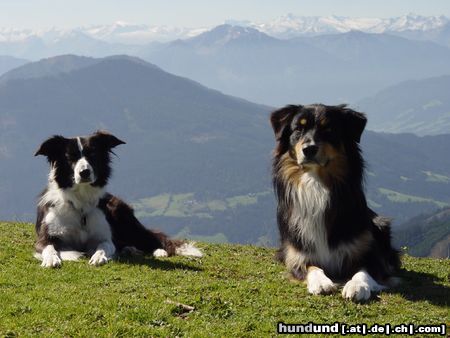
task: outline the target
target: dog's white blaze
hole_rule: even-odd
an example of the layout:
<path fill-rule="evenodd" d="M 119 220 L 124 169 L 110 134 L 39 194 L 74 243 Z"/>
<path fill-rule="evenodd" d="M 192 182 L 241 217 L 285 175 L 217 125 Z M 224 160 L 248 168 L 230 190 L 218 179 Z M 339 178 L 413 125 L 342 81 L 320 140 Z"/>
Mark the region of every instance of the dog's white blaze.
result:
<path fill-rule="evenodd" d="M 90 163 L 89 163 L 85 157 L 83 157 L 79 159 L 75 165 L 74 170 L 74 179 L 76 184 L 80 184 L 82 180 L 81 175 L 80 177 L 80 172 L 87 169 L 90 170 L 90 175 L 88 184 L 89 183 L 91 183 L 95 181 L 94 173 L 93 168 Z"/>
<path fill-rule="evenodd" d="M 380 291 L 386 288 L 386 287 L 377 283 L 365 270 L 361 270 L 354 275 L 351 280 L 346 283 L 342 291 L 342 296 L 347 299 L 352 299 L 358 301 L 364 301 L 370 299 L 371 292 L 375 292 Z"/>
<path fill-rule="evenodd" d="M 77 139 L 77 142 L 78 148 L 80 152 L 81 156 L 82 156 L 83 147 L 81 141 L 80 137 L 75 138 Z"/>
<path fill-rule="evenodd" d="M 91 165 L 83 155 L 83 148 L 84 150 L 80 137 L 77 137 L 76 139 L 81 158 L 79 159 L 75 165 L 74 170 L 74 179 L 76 184 L 80 184 L 81 180 L 80 172 L 87 169 L 90 170 L 89 184 L 95 181 L 95 178 L 93 168 Z"/>

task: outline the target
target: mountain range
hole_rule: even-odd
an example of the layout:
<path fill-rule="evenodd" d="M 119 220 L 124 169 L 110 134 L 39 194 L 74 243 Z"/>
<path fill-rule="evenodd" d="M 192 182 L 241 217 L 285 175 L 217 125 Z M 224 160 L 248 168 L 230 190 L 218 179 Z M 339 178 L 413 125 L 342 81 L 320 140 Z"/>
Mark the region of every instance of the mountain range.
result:
<path fill-rule="evenodd" d="M 450 75 L 445 75 L 441 76 L 417 80 L 411 80 L 402 82 L 393 86 L 387 87 L 374 95 L 358 102 L 356 106 L 370 116 L 369 124 L 369 128 L 373 130 L 397 133 L 411 132 L 420 135 L 428 135 L 450 133 Z"/>
<path fill-rule="evenodd" d="M 267 244 L 276 244 L 275 207 L 270 181 L 270 160 L 274 139 L 268 120 L 269 113 L 273 108 L 223 94 L 191 80 L 170 74 L 154 65 L 133 57 L 119 56 L 97 59 L 68 55 L 27 64 L 0 77 L 0 219 L 33 220 L 35 197 L 45 185 L 48 169 L 44 159 L 31 156 L 39 144 L 50 135 L 59 134 L 68 136 L 85 135 L 100 128 L 109 130 L 128 143 L 117 149 L 114 164 L 115 173 L 109 189 L 133 204 L 139 217 L 147 224 L 164 229 L 172 234 L 214 241 Z M 449 205 L 450 158 L 443 155 L 449 153 L 450 135 L 418 137 L 412 134 L 387 134 L 367 131 L 364 135 L 362 145 L 368 164 L 367 187 L 369 204 L 376 211 L 396 218 L 398 224 L 415 215 Z"/>
<path fill-rule="evenodd" d="M 229 94 L 270 105 L 300 102 L 326 102 L 330 103 L 355 102 L 386 87 L 408 79 L 417 79 L 450 73 L 450 49 L 428 41 L 415 41 L 387 34 L 376 34 L 353 31 L 346 33 L 283 40 L 274 38 L 253 28 L 227 25 L 222 25 L 190 39 L 180 40 L 138 52 L 140 56 L 170 72 L 196 80 L 203 84 Z"/>
<path fill-rule="evenodd" d="M 13 69 L 21 66 L 30 61 L 27 60 L 13 57 L 4 55 L 0 55 L 0 75 L 5 73 Z"/>
<path fill-rule="evenodd" d="M 430 17 L 408 16 L 403 18 L 373 21 L 378 28 L 369 29 L 365 19 L 333 18 L 341 23 L 335 31 L 317 30 L 320 34 L 300 34 L 288 39 L 276 37 L 264 32 L 263 26 L 242 23 L 244 26 L 225 24 L 207 30 L 200 29 L 183 36 L 183 38 L 166 42 L 151 42 L 143 44 L 130 44 L 111 37 L 115 34 L 140 35 L 135 30 L 144 29 L 142 25 L 131 25 L 117 23 L 111 27 L 94 27 L 60 31 L 56 29 L 34 33 L 9 30 L 0 39 L 0 48 L 3 54 L 33 60 L 65 54 L 77 54 L 93 57 L 102 57 L 119 54 L 133 55 L 155 64 L 171 73 L 192 79 L 208 87 L 252 101 L 274 106 L 289 103 L 303 102 L 354 103 L 371 96 L 385 88 L 406 80 L 414 80 L 450 74 L 450 48 L 438 43 L 435 33 L 429 40 L 415 40 L 399 36 L 422 32 L 440 31 L 439 36 L 443 37 L 448 25 L 446 17 Z M 291 16 L 284 19 L 286 24 L 295 19 Z M 321 22 L 325 18 L 315 18 Z M 346 28 L 367 30 L 350 30 Z"/>
<path fill-rule="evenodd" d="M 419 215 L 404 223 L 396 229 L 395 236 L 397 245 L 404 248 L 410 255 L 423 257 L 428 256 L 440 258 L 450 258 L 450 208 L 445 208 L 434 212 Z"/>
<path fill-rule="evenodd" d="M 424 16 L 412 14 L 389 18 L 375 18 L 332 16 L 300 16 L 289 13 L 278 18 L 264 22 L 254 22 L 246 20 L 228 20 L 224 23 L 254 28 L 274 37 L 286 39 L 300 36 L 350 32 L 352 29 L 370 33 L 384 33 L 415 34 L 439 31 L 450 22 L 449 18 L 442 16 Z M 62 29 L 55 27 L 39 30 L 11 28 L 0 28 L 0 42 L 18 42 L 33 38 L 41 39 L 44 43 L 51 44 L 64 39 L 73 34 L 82 34 L 91 38 L 111 43 L 130 44 L 145 44 L 156 41 L 165 42 L 177 39 L 184 39 L 192 37 L 211 29 L 213 27 L 197 27 L 193 28 L 169 26 L 164 26 L 128 23 L 124 21 L 117 21 L 111 24 L 86 26 L 69 29 Z"/>

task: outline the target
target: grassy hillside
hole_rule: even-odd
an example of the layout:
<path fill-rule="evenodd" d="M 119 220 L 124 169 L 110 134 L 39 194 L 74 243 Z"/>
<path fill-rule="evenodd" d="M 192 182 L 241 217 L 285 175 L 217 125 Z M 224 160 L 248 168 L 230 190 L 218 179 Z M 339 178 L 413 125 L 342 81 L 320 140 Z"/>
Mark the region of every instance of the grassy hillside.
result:
<path fill-rule="evenodd" d="M 402 247 L 406 247 L 407 251 L 410 255 L 424 257 L 422 256 L 441 257 L 448 257 L 450 245 L 450 208 L 447 207 L 430 213 L 417 216 L 402 224 L 396 229 L 394 229 L 394 237 L 398 245 Z"/>
<path fill-rule="evenodd" d="M 32 256 L 33 230 L 30 224 L 0 223 L 0 259 L 2 263 L 0 275 L 0 336 L 229 336 L 275 336 L 277 322 L 294 323 L 327 323 L 344 322 L 348 324 L 365 323 L 389 323 L 438 324 L 448 322 L 448 304 L 450 297 L 449 260 L 420 259 L 404 257 L 403 284 L 392 291 L 382 293 L 367 304 L 356 304 L 342 299 L 339 294 L 328 296 L 309 296 L 303 284 L 287 280 L 283 267 L 273 260 L 274 250 L 250 246 L 200 244 L 206 255 L 201 260 L 179 257 L 160 259 L 149 257 L 124 257 L 103 267 L 90 267 L 85 260 L 78 262 L 66 262 L 61 269 L 51 270 L 41 268 Z M 181 303 L 195 308 L 190 310 L 174 303 Z"/>
<path fill-rule="evenodd" d="M 369 128 L 373 130 L 396 133 L 401 133 L 406 132 L 421 135 L 433 135 L 446 133 L 450 133 L 450 98 L 448 94 L 448 89 L 450 85 L 450 75 L 435 77 L 417 80 L 408 80 L 384 89 L 372 96 L 361 100 L 357 105 L 368 114 L 369 120 Z"/>

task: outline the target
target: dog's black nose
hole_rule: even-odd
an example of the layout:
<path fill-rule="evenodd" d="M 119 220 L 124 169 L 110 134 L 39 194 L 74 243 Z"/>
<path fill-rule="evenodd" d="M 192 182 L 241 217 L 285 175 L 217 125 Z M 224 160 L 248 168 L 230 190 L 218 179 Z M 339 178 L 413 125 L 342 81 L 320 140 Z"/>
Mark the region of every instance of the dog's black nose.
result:
<path fill-rule="evenodd" d="M 315 145 L 310 145 L 304 148 L 303 147 L 303 152 L 306 158 L 308 159 L 312 159 L 317 154 L 319 147 Z"/>
<path fill-rule="evenodd" d="M 85 169 L 81 171 L 80 170 L 80 174 L 79 172 L 81 178 L 86 179 L 90 178 L 90 171 L 89 169 Z"/>

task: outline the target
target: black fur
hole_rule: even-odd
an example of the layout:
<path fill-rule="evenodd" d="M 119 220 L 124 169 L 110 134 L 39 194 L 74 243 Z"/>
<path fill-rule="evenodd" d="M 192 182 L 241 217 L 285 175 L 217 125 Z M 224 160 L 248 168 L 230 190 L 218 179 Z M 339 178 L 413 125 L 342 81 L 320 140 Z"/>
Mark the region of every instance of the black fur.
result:
<path fill-rule="evenodd" d="M 286 246 L 291 246 L 307 257 L 306 261 L 289 272 L 299 279 L 305 278 L 308 266 L 317 266 L 323 269 L 326 275 L 339 280 L 347 280 L 360 269 L 365 269 L 378 283 L 384 283 L 400 266 L 399 252 L 391 246 L 389 221 L 380 217 L 368 207 L 364 192 L 364 162 L 359 145 L 360 138 L 366 124 L 366 119 L 364 114 L 351 110 L 344 105 L 330 106 L 317 104 L 308 106 L 287 106 L 272 113 L 270 118 L 276 140 L 276 146 L 274 152 L 272 177 L 277 200 L 277 220 L 280 234 L 281 246 L 277 257 L 284 263 L 286 259 Z M 295 147 L 311 130 L 315 141 L 319 146 L 330 145 L 346 160 L 341 166 L 343 174 L 335 174 L 329 165 L 319 169 L 324 177 L 323 182 L 328 188 L 330 196 L 328 206 L 324 212 L 327 244 L 331 250 L 354 243 L 364 234 L 370 233 L 372 238 L 366 247 L 362 247 L 345 258 L 341 267 L 334 267 L 321 266 L 320 262 L 314 259 L 315 245 L 298 237 L 294 228 L 302 224 L 292 224 L 290 218 L 295 209 L 304 207 L 293 201 L 289 192 L 291 186 L 300 183 L 304 168 L 299 163 L 298 178 L 287 179 L 286 174 L 286 156 L 290 156 L 293 161 L 297 161 Z M 326 121 L 326 127 L 321 126 L 322 121 Z M 306 122 L 303 126 L 299 121 Z"/>
<path fill-rule="evenodd" d="M 53 245 L 57 251 L 64 250 L 76 250 L 86 252 L 92 252 L 98 244 L 88 240 L 83 243 L 74 243 L 67 239 L 69 237 L 61 238 L 56 235 L 50 236 L 48 230 L 49 225 L 45 223 L 45 217 L 50 211 L 54 213 L 59 212 L 55 205 L 60 202 L 45 199 L 45 203 L 41 203 L 47 192 L 51 189 L 61 191 L 68 199 L 70 191 L 76 188 L 74 169 L 78 161 L 83 157 L 88 161 L 92 168 L 96 179 L 91 183 L 87 189 L 100 189 L 106 186 L 111 175 L 111 160 L 112 148 L 125 143 L 116 137 L 106 132 L 99 131 L 87 137 L 68 138 L 58 135 L 52 137 L 43 142 L 35 154 L 46 156 L 54 173 L 50 179 L 49 186 L 41 195 L 37 211 L 36 228 L 37 238 L 35 249 L 40 254 L 47 245 Z M 176 248 L 182 245 L 182 241 L 169 239 L 165 234 L 147 229 L 135 218 L 133 209 L 117 197 L 103 192 L 98 197 L 96 207 L 102 211 L 110 227 L 112 234 L 112 242 L 118 251 L 127 246 L 132 246 L 144 252 L 151 253 L 160 248 L 166 250 L 169 255 L 174 255 Z M 84 214 L 83 206 L 76 210 L 72 202 L 73 209 L 79 213 L 78 222 L 81 229 L 84 225 L 89 214 Z M 80 151 L 79 141 L 83 150 Z M 67 203 L 71 204 L 70 199 Z"/>

